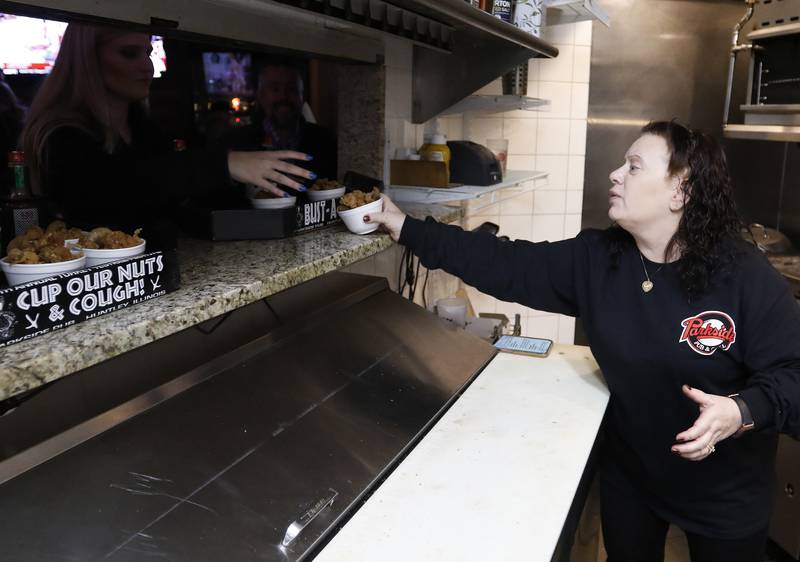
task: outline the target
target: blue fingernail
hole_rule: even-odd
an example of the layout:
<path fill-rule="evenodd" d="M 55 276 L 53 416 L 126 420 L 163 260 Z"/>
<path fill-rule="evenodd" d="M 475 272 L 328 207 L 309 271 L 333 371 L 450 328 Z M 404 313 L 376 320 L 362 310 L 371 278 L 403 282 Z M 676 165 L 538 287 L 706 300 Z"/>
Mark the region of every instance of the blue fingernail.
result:
<path fill-rule="evenodd" d="M 301 186 L 297 189 L 301 192 L 307 192 L 308 190 L 309 189 L 303 186 Z"/>
<path fill-rule="evenodd" d="M 284 198 L 287 198 L 291 196 L 289 194 L 284 192 L 283 195 Z"/>
<path fill-rule="evenodd" d="M 306 155 L 306 159 L 309 161 L 313 160 L 315 158 L 311 155 Z"/>
<path fill-rule="evenodd" d="M 309 175 L 309 178 L 313 180 L 317 178 L 317 175 L 314 173 L 312 171 Z"/>

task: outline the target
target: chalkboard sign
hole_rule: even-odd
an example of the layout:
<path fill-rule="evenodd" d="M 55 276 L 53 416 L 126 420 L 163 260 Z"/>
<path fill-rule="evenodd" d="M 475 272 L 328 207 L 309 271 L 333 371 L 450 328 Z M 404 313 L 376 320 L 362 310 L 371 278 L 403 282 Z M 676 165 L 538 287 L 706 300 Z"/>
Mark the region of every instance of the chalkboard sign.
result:
<path fill-rule="evenodd" d="M 179 274 L 176 252 L 155 251 L 112 263 L 103 264 L 11 287 L 0 291 L 0 347 L 26 340 L 75 324 L 159 297 L 178 288 L 179 284 Z"/>

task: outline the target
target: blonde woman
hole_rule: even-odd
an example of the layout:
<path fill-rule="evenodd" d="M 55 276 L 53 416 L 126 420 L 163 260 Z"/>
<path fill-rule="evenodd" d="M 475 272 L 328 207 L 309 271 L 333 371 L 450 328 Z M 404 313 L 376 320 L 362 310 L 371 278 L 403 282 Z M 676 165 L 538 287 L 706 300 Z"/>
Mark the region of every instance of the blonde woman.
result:
<path fill-rule="evenodd" d="M 186 197 L 230 189 L 231 179 L 256 185 L 279 196 L 287 195 L 278 185 L 303 190 L 302 186 L 285 174 L 313 179 L 313 173 L 283 161 L 287 159 L 310 160 L 310 155 L 292 151 L 258 152 L 196 151 L 174 151 L 171 143 L 147 117 L 146 104 L 153 76 L 150 35 L 72 23 L 67 27 L 55 65 L 33 102 L 23 136 L 23 145 L 32 174 L 34 189 L 52 200 L 58 213 L 69 223 L 81 227 L 107 226 L 123 229 L 152 226 L 157 232 L 171 208 Z M 158 232 L 144 233 L 158 236 Z"/>

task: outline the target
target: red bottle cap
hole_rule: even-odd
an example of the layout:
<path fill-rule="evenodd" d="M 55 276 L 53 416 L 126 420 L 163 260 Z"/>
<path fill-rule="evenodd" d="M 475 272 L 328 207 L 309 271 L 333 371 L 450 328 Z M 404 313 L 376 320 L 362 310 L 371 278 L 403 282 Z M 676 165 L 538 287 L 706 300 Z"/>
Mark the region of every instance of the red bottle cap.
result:
<path fill-rule="evenodd" d="M 24 151 L 12 151 L 8 153 L 8 161 L 9 165 L 16 164 L 24 164 L 25 160 Z"/>

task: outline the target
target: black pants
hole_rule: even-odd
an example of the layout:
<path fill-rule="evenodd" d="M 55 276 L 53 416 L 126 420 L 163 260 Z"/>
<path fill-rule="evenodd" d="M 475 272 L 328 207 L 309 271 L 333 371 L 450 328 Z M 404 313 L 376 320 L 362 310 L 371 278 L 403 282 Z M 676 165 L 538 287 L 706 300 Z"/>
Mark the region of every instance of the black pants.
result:
<path fill-rule="evenodd" d="M 663 562 L 664 558 L 665 544 L 669 523 L 660 518 L 630 490 L 600 476 L 601 516 L 603 535 L 608 562 Z M 718 539 L 700 536 L 692 533 L 686 533 L 692 562 L 764 562 L 764 554 L 767 538 L 767 528 L 752 536 L 739 539 Z"/>

